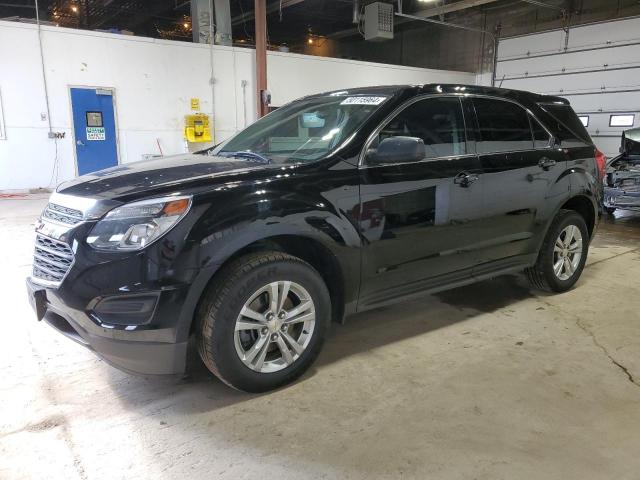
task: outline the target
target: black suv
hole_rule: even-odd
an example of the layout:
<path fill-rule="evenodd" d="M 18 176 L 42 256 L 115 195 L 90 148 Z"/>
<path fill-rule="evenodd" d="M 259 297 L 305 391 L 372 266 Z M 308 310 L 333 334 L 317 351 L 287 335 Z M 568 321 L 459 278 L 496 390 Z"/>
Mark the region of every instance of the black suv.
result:
<path fill-rule="evenodd" d="M 574 285 L 583 269 L 601 205 L 604 161 L 566 99 L 516 91 L 472 86 L 432 84 L 351 89 L 306 97 L 281 107 L 221 144 L 202 152 L 124 165 L 78 178 L 57 188 L 38 223 L 32 276 L 28 280 L 29 295 L 38 317 L 120 369 L 146 374 L 183 373 L 191 335 L 206 366 L 226 383 L 241 390 L 258 392 L 284 385 L 304 373 L 318 354 L 331 320 L 341 322 L 344 316 L 430 292 L 456 287 L 503 274 L 525 270 L 535 286 L 561 293 Z"/>

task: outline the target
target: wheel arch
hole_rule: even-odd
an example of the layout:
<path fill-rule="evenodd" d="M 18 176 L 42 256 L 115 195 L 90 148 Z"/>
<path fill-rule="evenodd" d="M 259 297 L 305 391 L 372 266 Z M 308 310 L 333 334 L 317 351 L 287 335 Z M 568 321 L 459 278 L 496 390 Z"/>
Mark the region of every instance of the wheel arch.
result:
<path fill-rule="evenodd" d="M 568 198 L 559 208 L 556 214 L 561 210 L 573 210 L 583 217 L 587 226 L 590 238 L 594 235 L 597 216 L 597 209 L 593 201 L 589 196 L 583 194 L 579 194 Z"/>
<path fill-rule="evenodd" d="M 332 321 L 341 322 L 345 313 L 346 285 L 348 281 L 341 263 L 334 251 L 317 238 L 311 235 L 288 233 L 259 238 L 244 244 L 212 266 L 203 270 L 194 284 L 190 293 L 191 300 L 186 302 L 181 321 L 180 336 L 188 338 L 194 331 L 196 324 L 196 318 L 200 304 L 209 286 L 223 268 L 231 262 L 247 254 L 263 251 L 277 251 L 289 254 L 300 258 L 311 265 L 320 274 L 328 288 L 332 305 Z"/>
<path fill-rule="evenodd" d="M 345 291 L 345 275 L 339 260 L 330 248 L 316 238 L 298 234 L 286 234 L 282 235 L 276 235 L 255 241 L 238 250 L 226 260 L 222 266 L 246 254 L 264 251 L 277 251 L 295 256 L 310 264 L 322 277 L 329 291 L 332 304 L 332 320 L 337 322 L 341 321 L 344 315 Z"/>

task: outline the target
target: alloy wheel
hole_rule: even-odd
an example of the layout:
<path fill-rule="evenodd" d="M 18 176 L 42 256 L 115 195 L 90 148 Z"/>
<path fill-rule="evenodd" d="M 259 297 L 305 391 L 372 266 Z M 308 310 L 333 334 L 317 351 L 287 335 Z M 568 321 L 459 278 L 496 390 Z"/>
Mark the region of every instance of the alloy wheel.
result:
<path fill-rule="evenodd" d="M 272 373 L 283 369 L 294 363 L 306 349 L 312 337 L 316 319 L 314 302 L 305 288 L 295 282 L 287 281 L 278 281 L 267 284 L 256 291 L 245 303 L 236 320 L 235 329 L 235 346 L 238 356 L 249 369 L 262 373 Z"/>
<path fill-rule="evenodd" d="M 578 227 L 574 225 L 569 225 L 561 231 L 554 245 L 553 266 L 554 272 L 557 278 L 563 281 L 570 279 L 578 268 L 582 257 L 583 245 L 582 233 Z"/>

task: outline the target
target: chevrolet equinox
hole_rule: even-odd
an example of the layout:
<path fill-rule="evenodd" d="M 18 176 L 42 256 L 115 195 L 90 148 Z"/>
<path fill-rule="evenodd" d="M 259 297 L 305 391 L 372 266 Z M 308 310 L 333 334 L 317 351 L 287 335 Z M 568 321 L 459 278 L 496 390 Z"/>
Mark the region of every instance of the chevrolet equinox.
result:
<path fill-rule="evenodd" d="M 572 287 L 581 275 L 600 212 L 605 161 L 566 99 L 519 91 L 471 86 L 431 84 L 350 89 L 309 96 L 285 105 L 217 146 L 200 152 L 126 164 L 77 178 L 59 186 L 37 222 L 33 271 L 26 284 L 36 316 L 122 370 L 144 374 L 176 374 L 184 372 L 190 336 L 206 366 L 223 381 L 240 390 L 255 392 L 270 390 L 293 381 L 307 370 L 319 353 L 331 321 L 341 321 L 349 314 L 509 273 L 525 271 L 534 287 L 560 293 Z"/>

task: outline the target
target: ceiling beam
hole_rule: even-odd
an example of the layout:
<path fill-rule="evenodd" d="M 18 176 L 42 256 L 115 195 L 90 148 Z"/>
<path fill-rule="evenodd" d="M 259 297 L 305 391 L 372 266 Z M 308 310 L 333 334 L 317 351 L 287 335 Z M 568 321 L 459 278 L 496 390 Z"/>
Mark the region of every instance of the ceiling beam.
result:
<path fill-rule="evenodd" d="M 279 11 L 280 8 L 284 9 L 295 5 L 303 2 L 305 0 L 283 0 L 281 1 L 276 1 L 267 6 L 266 11 L 266 15 Z M 239 24 L 248 20 L 253 20 L 255 16 L 255 11 L 250 11 L 234 17 L 231 20 L 231 24 L 235 25 Z"/>
<path fill-rule="evenodd" d="M 410 15 L 426 18 L 436 17 L 450 13 L 497 2 L 498 0 L 461 0 L 461 1 L 427 9 L 421 10 Z M 351 28 L 328 35 L 328 38 L 334 38 L 334 39 L 347 37 L 358 33 L 358 28 Z M 395 25 L 402 24 L 412 20 L 405 18 L 400 18 L 396 20 Z"/>
<path fill-rule="evenodd" d="M 520 1 L 541 7 L 552 9 L 559 11 L 563 11 L 565 9 L 563 8 L 555 5 L 551 5 L 540 1 L 534 0 L 520 0 Z"/>
<path fill-rule="evenodd" d="M 418 11 L 411 15 L 428 18 L 443 15 L 450 13 L 491 3 L 494 3 L 499 0 L 462 0 L 457 2 Z"/>

